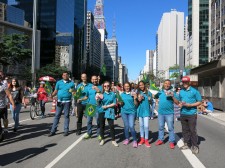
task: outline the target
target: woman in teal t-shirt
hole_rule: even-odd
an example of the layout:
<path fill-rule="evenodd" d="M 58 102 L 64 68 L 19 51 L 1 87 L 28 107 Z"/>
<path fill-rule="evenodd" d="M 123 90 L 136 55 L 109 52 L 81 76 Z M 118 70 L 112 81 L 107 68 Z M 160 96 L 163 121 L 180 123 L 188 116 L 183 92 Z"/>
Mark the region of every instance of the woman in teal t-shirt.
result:
<path fill-rule="evenodd" d="M 145 86 L 145 83 L 142 81 L 141 80 L 138 84 L 138 99 L 139 105 L 137 111 L 137 116 L 139 117 L 140 133 L 141 141 L 137 144 L 140 145 L 145 144 L 146 147 L 151 147 L 148 140 L 149 132 L 149 124 L 150 110 L 150 105 L 149 101 L 152 99 L 152 95 L 147 89 Z"/>
<path fill-rule="evenodd" d="M 124 145 L 128 145 L 129 141 L 129 129 L 130 129 L 132 137 L 133 137 L 133 147 L 136 148 L 137 148 L 137 144 L 136 133 L 134 125 L 135 125 L 135 120 L 137 109 L 138 102 L 137 101 L 137 95 L 135 92 L 131 92 L 131 87 L 130 83 L 126 82 L 124 85 L 124 91 L 121 95 L 121 97 L 123 101 L 123 103 L 121 103 L 121 111 L 122 117 L 124 124 L 124 130 L 125 138 L 126 138 L 123 143 Z"/>
<path fill-rule="evenodd" d="M 100 102 L 99 116 L 100 128 L 100 133 L 101 139 L 100 144 L 101 146 L 104 145 L 104 137 L 105 123 L 105 119 L 107 119 L 110 128 L 110 132 L 112 140 L 112 144 L 117 147 L 118 147 L 118 145 L 115 140 L 115 134 L 114 125 L 115 113 L 114 108 L 116 104 L 116 96 L 114 92 L 111 92 L 110 85 L 110 83 L 106 81 L 106 82 L 103 83 L 103 98 Z"/>

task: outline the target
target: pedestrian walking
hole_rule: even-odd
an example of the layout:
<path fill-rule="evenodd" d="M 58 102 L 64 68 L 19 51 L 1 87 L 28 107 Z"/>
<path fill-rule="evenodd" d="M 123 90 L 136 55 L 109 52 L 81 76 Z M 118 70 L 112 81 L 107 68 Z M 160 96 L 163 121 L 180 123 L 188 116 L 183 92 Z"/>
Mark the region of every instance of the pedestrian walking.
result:
<path fill-rule="evenodd" d="M 180 105 L 181 109 L 181 119 L 182 131 L 184 142 L 184 146 L 181 147 L 182 150 L 189 149 L 190 146 L 193 154 L 199 154 L 198 138 L 196 126 L 197 126 L 197 105 L 198 107 L 201 103 L 202 99 L 200 94 L 198 90 L 197 90 L 191 86 L 190 85 L 190 79 L 188 76 L 184 76 L 182 79 L 183 87 L 184 87 L 180 92 L 179 96 L 179 100 L 181 101 Z"/>
<path fill-rule="evenodd" d="M 115 108 L 116 102 L 116 96 L 114 92 L 111 92 L 111 90 L 110 83 L 106 81 L 106 82 L 103 83 L 103 98 L 100 102 L 101 107 L 99 110 L 99 115 L 100 129 L 100 133 L 101 139 L 100 144 L 101 146 L 104 144 L 104 140 L 105 122 L 106 118 L 107 120 L 109 125 L 111 138 L 112 142 L 112 144 L 116 147 L 118 147 L 119 146 L 115 140 L 115 131 L 114 127 L 115 111 L 114 106 Z"/>
<path fill-rule="evenodd" d="M 92 122 L 94 117 L 95 117 L 96 118 L 97 132 L 97 136 L 99 140 L 101 140 L 100 131 L 99 116 L 99 108 L 100 108 L 97 103 L 96 96 L 96 94 L 101 93 L 102 93 L 102 86 L 98 84 L 98 77 L 95 75 L 94 74 L 91 78 L 92 85 L 91 86 L 90 88 L 89 86 L 88 95 L 88 104 L 90 104 L 96 106 L 96 111 L 95 116 L 93 117 L 91 116 L 87 116 L 87 133 L 84 138 L 84 139 L 88 139 L 91 138 L 92 134 L 92 126 L 93 128 Z"/>
<path fill-rule="evenodd" d="M 141 80 L 138 84 L 138 88 L 139 87 L 137 92 L 138 94 L 138 99 L 139 105 L 137 111 L 137 116 L 139 117 L 140 135 L 141 139 L 138 145 L 143 145 L 144 143 L 146 147 L 151 147 L 150 143 L 149 142 L 149 124 L 150 110 L 150 102 L 149 102 L 152 98 L 152 94 L 149 92 L 145 86 L 145 83 L 142 81 Z"/>
<path fill-rule="evenodd" d="M 69 76 L 68 72 L 63 72 L 62 76 L 62 80 L 61 80 L 56 83 L 56 86 L 54 91 L 51 96 L 51 97 L 55 97 L 53 96 L 57 95 L 57 102 L 56 111 L 53 123 L 49 137 L 54 136 L 56 132 L 58 125 L 60 117 L 61 117 L 62 111 L 64 111 L 64 136 L 68 136 L 69 132 L 69 119 L 70 121 L 69 115 L 71 104 L 72 96 L 72 92 L 75 86 L 73 82 L 70 79 L 69 81 Z"/>
<path fill-rule="evenodd" d="M 76 135 L 80 135 L 82 130 L 82 121 L 86 106 L 88 102 L 88 91 L 91 86 L 91 84 L 87 82 L 87 75 L 84 73 L 82 73 L 81 76 L 81 80 L 82 82 L 77 86 L 76 91 L 81 90 L 81 94 L 79 98 L 77 100 L 77 104 L 76 102 L 77 108 L 77 130 Z"/>
<path fill-rule="evenodd" d="M 169 145 L 171 149 L 174 149 L 175 147 L 174 143 L 175 143 L 174 123 L 174 103 L 179 104 L 179 102 L 175 97 L 175 93 L 170 89 L 172 89 L 170 80 L 165 80 L 163 85 L 163 89 L 157 93 L 154 97 L 154 98 L 159 99 L 158 114 L 158 139 L 155 145 L 157 146 L 160 145 L 164 144 L 164 131 L 165 123 L 167 124 L 169 133 Z"/>
<path fill-rule="evenodd" d="M 8 133 L 8 108 L 10 107 L 9 104 L 9 100 L 6 96 L 6 100 L 7 108 L 6 106 L 7 112 L 7 114 L 6 112 L 3 120 L 4 130 L 5 133 Z M 4 76 L 4 75 L 3 71 L 0 71 L 0 77 L 2 78 L 1 81 L 2 84 L 5 85 L 5 86 L 8 90 L 9 82 L 9 78 Z"/>
<path fill-rule="evenodd" d="M 19 124 L 19 115 L 21 110 L 22 104 L 23 102 L 25 107 L 26 106 L 25 104 L 24 97 L 24 93 L 22 87 L 19 86 L 19 83 L 17 79 L 15 78 L 13 78 L 10 83 L 9 88 L 8 88 L 11 94 L 15 104 L 15 109 L 12 104 L 11 102 L 10 105 L 10 109 L 12 114 L 12 118 L 13 118 L 15 125 L 14 123 L 14 127 L 13 131 L 16 132 L 17 132 Z"/>
<path fill-rule="evenodd" d="M 9 100 L 12 105 L 12 108 L 15 109 L 15 107 L 16 107 L 13 99 L 11 93 L 10 95 L 10 91 L 7 89 L 7 85 L 3 84 L 3 72 L 2 74 L 0 70 L 0 143 L 4 138 L 2 127 L 1 120 L 2 118 L 4 122 L 5 117 L 6 119 L 7 113 L 7 96 Z"/>
<path fill-rule="evenodd" d="M 45 89 L 45 83 L 46 82 L 42 81 L 40 82 L 40 86 L 37 92 L 37 99 L 39 100 L 40 104 L 40 106 L 42 114 L 42 118 L 45 118 L 45 105 L 48 100 L 47 95 L 48 97 L 48 94 Z"/>
<path fill-rule="evenodd" d="M 124 145 L 128 145 L 129 141 L 129 130 L 130 130 L 133 140 L 133 147 L 136 148 L 137 148 L 137 141 L 135 127 L 135 121 L 137 110 L 138 103 L 137 100 L 137 95 L 135 92 L 131 92 L 131 84 L 127 82 L 124 85 L 124 91 L 125 92 L 121 93 L 121 97 L 123 101 L 124 102 L 120 103 L 121 109 L 122 118 L 124 125 L 124 131 L 125 139 L 123 143 Z"/>

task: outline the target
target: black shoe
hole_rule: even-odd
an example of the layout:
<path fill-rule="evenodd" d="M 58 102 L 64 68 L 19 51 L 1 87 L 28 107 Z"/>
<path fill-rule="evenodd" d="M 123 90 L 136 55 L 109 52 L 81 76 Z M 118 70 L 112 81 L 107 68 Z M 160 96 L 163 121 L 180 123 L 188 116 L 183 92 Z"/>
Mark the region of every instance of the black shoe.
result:
<path fill-rule="evenodd" d="M 64 136 L 68 136 L 69 134 L 70 133 L 66 132 L 65 131 Z"/>
<path fill-rule="evenodd" d="M 13 132 L 16 133 L 17 131 L 16 127 L 15 129 L 14 127 Z"/>
<path fill-rule="evenodd" d="M 50 132 L 48 136 L 49 137 L 51 137 L 55 135 L 55 133 L 51 132 Z"/>
<path fill-rule="evenodd" d="M 77 131 L 76 134 L 77 135 L 81 135 L 81 131 Z"/>

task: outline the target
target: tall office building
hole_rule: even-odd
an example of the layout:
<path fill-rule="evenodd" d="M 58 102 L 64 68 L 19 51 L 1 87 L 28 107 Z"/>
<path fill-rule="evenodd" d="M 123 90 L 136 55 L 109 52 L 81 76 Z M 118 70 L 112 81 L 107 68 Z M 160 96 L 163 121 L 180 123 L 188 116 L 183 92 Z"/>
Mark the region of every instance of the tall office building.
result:
<path fill-rule="evenodd" d="M 25 19 L 24 15 L 24 11 L 20 9 L 9 5 L 5 3 L 1 3 L 4 1 L 0 2 L 1 5 L 0 10 L 0 20 L 2 20 L 12 23 L 23 26 L 24 24 L 24 19 Z"/>
<path fill-rule="evenodd" d="M 156 51 L 152 50 L 146 50 L 146 62 L 144 70 L 146 74 L 147 73 L 150 74 L 148 73 L 153 73 L 153 66 L 154 52 Z"/>
<path fill-rule="evenodd" d="M 104 56 L 105 54 L 104 55 L 105 48 L 104 50 L 105 44 L 105 39 L 107 39 L 107 34 L 105 20 L 104 13 L 104 9 L 103 0 L 96 0 L 96 3 L 94 13 L 95 25 L 99 31 L 101 35 L 101 67 L 104 63 Z"/>
<path fill-rule="evenodd" d="M 59 54 L 57 53 L 59 44 L 57 44 L 59 38 L 68 40 L 68 34 L 70 34 L 72 38 L 69 45 L 72 45 L 72 73 L 75 78 L 80 78 L 81 72 L 85 70 L 84 57 L 85 53 L 86 37 L 86 20 L 87 4 L 87 0 L 42 0 L 38 1 L 37 8 L 37 29 L 41 30 L 41 66 L 52 63 L 55 59 L 55 56 Z M 24 10 L 25 12 L 25 20 L 29 22 L 32 26 L 33 22 L 33 0 L 28 1 L 26 0 L 17 0 L 14 6 Z M 62 38 L 63 37 L 66 33 L 66 37 Z"/>
<path fill-rule="evenodd" d="M 186 65 L 198 66 L 206 63 L 210 60 L 208 59 L 209 55 L 209 4 L 209 0 L 188 0 L 188 29 L 189 37 L 188 37 L 191 42 L 192 47 L 188 56 L 186 59 Z M 215 33 L 217 33 L 216 31 L 215 29 Z"/>
<path fill-rule="evenodd" d="M 209 30 L 210 28 L 209 39 L 211 41 L 210 54 L 210 60 L 217 60 L 223 58 L 224 60 L 225 56 L 225 36 L 224 32 L 225 28 L 225 10 L 224 5 L 225 7 L 225 1 L 222 1 L 210 0 L 211 4 L 210 11 L 209 9 L 210 16 L 209 14 L 210 20 L 209 18 L 210 25 Z"/>
<path fill-rule="evenodd" d="M 169 13 L 164 13 L 159 26 L 158 28 L 157 37 L 157 50 L 158 64 L 158 71 L 162 71 L 165 75 L 162 77 L 169 78 L 169 69 L 170 67 L 175 65 L 175 64 L 179 65 L 179 60 L 183 53 L 183 51 L 181 51 L 181 47 L 182 49 L 184 45 L 184 13 L 182 12 L 172 11 Z"/>
<path fill-rule="evenodd" d="M 87 65 L 87 69 L 88 73 L 92 74 L 95 73 L 97 74 L 100 70 L 101 66 L 101 35 L 94 23 L 94 18 L 93 14 L 89 11 L 87 13 L 87 26 L 86 43 L 86 51 L 87 51 L 86 55 L 85 62 Z"/>
<path fill-rule="evenodd" d="M 105 43 L 104 62 L 106 66 L 107 72 L 107 76 L 109 76 L 113 82 L 114 81 L 117 82 L 118 80 L 119 74 L 118 57 L 118 44 L 116 38 L 111 38 L 113 39 L 106 39 Z"/>

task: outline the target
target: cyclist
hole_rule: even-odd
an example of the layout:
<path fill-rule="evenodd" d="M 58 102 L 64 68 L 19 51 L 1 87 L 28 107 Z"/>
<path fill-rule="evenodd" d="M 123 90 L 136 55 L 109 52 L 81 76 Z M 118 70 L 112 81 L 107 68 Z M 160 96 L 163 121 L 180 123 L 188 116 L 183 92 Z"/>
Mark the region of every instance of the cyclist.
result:
<path fill-rule="evenodd" d="M 46 82 L 42 81 L 40 82 L 40 86 L 37 93 L 38 99 L 40 102 L 39 101 L 42 114 L 42 118 L 45 118 L 45 104 L 48 100 L 47 95 L 48 95 L 47 92 L 46 93 L 44 86 L 45 88 L 45 83 Z"/>

